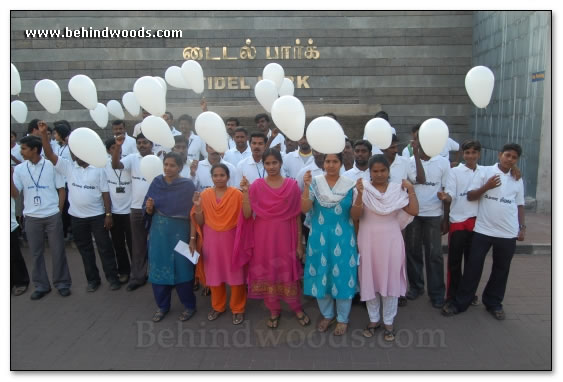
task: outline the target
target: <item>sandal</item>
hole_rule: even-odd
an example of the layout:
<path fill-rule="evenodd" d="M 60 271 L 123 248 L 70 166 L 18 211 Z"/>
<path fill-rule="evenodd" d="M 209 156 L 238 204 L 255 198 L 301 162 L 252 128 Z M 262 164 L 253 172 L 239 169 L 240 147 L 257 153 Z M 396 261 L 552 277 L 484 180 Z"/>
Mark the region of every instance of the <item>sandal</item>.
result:
<path fill-rule="evenodd" d="M 344 335 L 347 331 L 347 328 L 348 324 L 346 323 L 342 323 L 338 322 L 333 333 L 334 336 L 340 336 Z"/>
<path fill-rule="evenodd" d="M 153 322 L 159 322 L 166 316 L 167 312 L 164 312 L 159 309 L 159 310 L 156 311 L 153 316 L 152 319 Z"/>
<path fill-rule="evenodd" d="M 25 293 L 28 288 L 27 286 L 16 286 L 14 290 L 14 295 L 16 296 L 23 295 L 21 294 Z"/>
<path fill-rule="evenodd" d="M 193 317 L 193 316 L 196 312 L 195 308 L 194 310 L 187 310 L 183 312 L 178 316 L 178 320 L 182 321 L 186 321 Z"/>
<path fill-rule="evenodd" d="M 304 327 L 309 325 L 311 322 L 311 321 L 307 314 L 303 311 L 302 310 L 301 315 L 296 315 L 296 317 L 298 321 L 299 324 Z"/>
<path fill-rule="evenodd" d="M 278 327 L 280 319 L 280 317 L 279 315 L 275 317 L 271 317 L 268 319 L 267 326 L 271 329 L 275 329 Z"/>
<path fill-rule="evenodd" d="M 234 313 L 232 319 L 232 321 L 233 325 L 237 325 L 241 324 L 244 320 L 244 313 Z"/>
<path fill-rule="evenodd" d="M 499 310 L 488 310 L 488 312 L 492 314 L 497 320 L 504 320 L 505 318 L 505 313 L 503 309 L 502 308 Z"/>
<path fill-rule="evenodd" d="M 322 332 L 326 332 L 330 326 L 336 322 L 336 318 L 329 319 L 325 318 L 323 318 L 319 323 L 317 326 L 317 331 Z"/>
<path fill-rule="evenodd" d="M 372 326 L 371 327 L 369 323 L 362 333 L 364 337 L 369 338 L 373 337 L 376 333 L 377 329 L 381 328 L 381 324 L 379 323 L 376 324 L 378 325 Z"/>
<path fill-rule="evenodd" d="M 202 289 L 201 296 L 209 296 L 211 294 L 210 289 L 209 287 L 203 287 Z"/>
<path fill-rule="evenodd" d="M 207 318 L 209 321 L 213 321 L 217 319 L 218 317 L 224 313 L 225 312 L 220 312 L 212 309 L 209 313 L 208 312 Z"/>
<path fill-rule="evenodd" d="M 393 329 L 389 330 L 390 329 L 385 328 L 384 335 L 384 340 L 387 342 L 393 342 L 395 339 L 395 333 Z"/>

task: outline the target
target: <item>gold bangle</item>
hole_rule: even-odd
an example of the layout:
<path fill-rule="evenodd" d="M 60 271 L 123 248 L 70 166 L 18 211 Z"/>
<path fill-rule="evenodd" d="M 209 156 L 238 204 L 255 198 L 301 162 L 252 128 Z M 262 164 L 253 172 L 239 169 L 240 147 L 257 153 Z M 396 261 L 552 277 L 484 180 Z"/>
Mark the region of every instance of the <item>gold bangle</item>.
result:
<path fill-rule="evenodd" d="M 359 205 L 357 204 L 353 204 L 353 207 L 363 207 L 363 203 Z"/>

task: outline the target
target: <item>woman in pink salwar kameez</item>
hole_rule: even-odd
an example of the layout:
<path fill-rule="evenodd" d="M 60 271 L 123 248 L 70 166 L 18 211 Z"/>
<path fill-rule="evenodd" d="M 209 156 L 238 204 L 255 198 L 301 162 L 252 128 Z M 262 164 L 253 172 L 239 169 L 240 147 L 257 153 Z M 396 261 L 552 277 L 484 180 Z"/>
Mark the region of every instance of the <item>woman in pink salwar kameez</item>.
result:
<path fill-rule="evenodd" d="M 268 177 L 258 179 L 250 185 L 247 179 L 243 177 L 241 184 L 243 195 L 242 211 L 237 228 L 233 265 L 238 267 L 248 264 L 248 298 L 263 299 L 270 312 L 268 327 L 273 329 L 278 327 L 281 311 L 281 300 L 285 301 L 295 313 L 299 323 L 304 327 L 310 323 L 309 317 L 303 312 L 300 301 L 301 291 L 300 281 L 303 272 L 300 260 L 303 256 L 303 246 L 299 239 L 301 235 L 300 204 L 301 193 L 296 181 L 280 175 L 282 160 L 280 153 L 275 149 L 267 149 L 263 156 L 263 164 Z"/>

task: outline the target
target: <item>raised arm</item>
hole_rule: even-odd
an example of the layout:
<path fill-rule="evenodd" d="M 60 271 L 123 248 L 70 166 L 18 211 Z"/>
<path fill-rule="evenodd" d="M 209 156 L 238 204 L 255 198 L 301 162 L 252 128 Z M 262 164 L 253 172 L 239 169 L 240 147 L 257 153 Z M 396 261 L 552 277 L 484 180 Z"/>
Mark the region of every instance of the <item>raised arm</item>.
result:
<path fill-rule="evenodd" d="M 120 160 L 121 158 L 122 146 L 125 140 L 125 136 L 124 135 L 120 135 L 115 138 L 117 148 L 113 151 L 112 156 L 112 168 L 117 169 L 123 169 L 124 167 Z"/>
<path fill-rule="evenodd" d="M 241 190 L 243 194 L 243 203 L 242 201 L 243 211 L 244 217 L 248 219 L 252 216 L 252 209 L 250 204 L 249 195 L 249 188 L 250 184 L 246 178 L 247 177 L 243 176 L 240 185 Z"/>
<path fill-rule="evenodd" d="M 364 190 L 363 185 L 362 178 L 361 178 L 356 181 L 357 196 L 351 208 L 350 214 L 353 220 L 358 222 L 363 212 L 363 192 Z"/>
<path fill-rule="evenodd" d="M 313 201 L 308 197 L 310 197 L 309 190 L 310 184 L 311 186 L 312 178 L 311 172 L 310 170 L 305 173 L 305 174 L 303 178 L 304 186 L 301 198 L 301 211 L 302 213 L 306 213 L 311 209 L 313 205 Z"/>
<path fill-rule="evenodd" d="M 204 217 L 202 209 L 201 202 L 200 193 L 198 192 L 194 192 L 194 195 L 192 200 L 195 207 L 195 219 L 197 223 L 200 227 L 202 227 L 204 223 Z"/>
<path fill-rule="evenodd" d="M 39 121 L 38 123 L 38 127 L 41 135 L 42 147 L 44 153 L 46 158 L 51 161 L 55 167 L 58 161 L 58 157 L 53 151 L 50 144 L 47 134 L 47 124 L 43 121 Z"/>
<path fill-rule="evenodd" d="M 413 185 L 407 180 L 403 180 L 402 183 L 402 187 L 407 191 L 409 199 L 409 204 L 403 208 L 404 211 L 410 215 L 415 216 L 417 216 L 419 212 L 419 206 L 415 191 Z"/>
<path fill-rule="evenodd" d="M 416 171 L 416 182 L 419 184 L 424 184 L 426 183 L 425 174 L 420 157 L 420 144 L 417 140 L 413 140 L 412 146 L 413 150 L 413 155 L 415 159 Z"/>

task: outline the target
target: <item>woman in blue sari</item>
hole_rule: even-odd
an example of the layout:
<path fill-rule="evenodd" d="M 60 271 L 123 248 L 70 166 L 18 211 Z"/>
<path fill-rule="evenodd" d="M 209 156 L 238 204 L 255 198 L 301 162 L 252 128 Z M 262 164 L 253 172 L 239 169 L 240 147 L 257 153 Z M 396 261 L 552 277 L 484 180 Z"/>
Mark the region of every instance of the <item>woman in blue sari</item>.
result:
<path fill-rule="evenodd" d="M 144 207 L 146 222 L 149 227 L 148 251 L 149 269 L 149 280 L 152 284 L 154 295 L 158 308 L 152 319 L 155 323 L 161 321 L 170 309 L 171 290 L 175 287 L 180 300 L 185 308 L 178 318 L 181 322 L 189 319 L 196 313 L 196 299 L 193 292 L 194 276 L 194 265 L 185 257 L 177 253 L 174 249 L 180 240 L 188 244 L 190 228 L 190 214 L 195 187 L 192 180 L 178 176 L 184 164 L 179 154 L 171 152 L 164 155 L 164 175 L 157 176 L 152 182 L 145 197 Z"/>
<path fill-rule="evenodd" d="M 352 301 L 358 287 L 357 278 L 358 254 L 353 223 L 350 214 L 353 197 L 353 192 L 356 182 L 339 174 L 342 163 L 342 153 L 325 155 L 324 164 L 325 175 L 311 176 L 310 170 L 305 174 L 304 179 L 305 186 L 302 194 L 301 203 L 302 213 L 311 212 L 310 222 L 311 226 L 308 240 L 304 273 L 304 294 L 316 297 L 323 318 L 317 326 L 317 331 L 324 332 L 334 323 L 338 322 L 333 334 L 339 336 L 346 333 Z M 310 223 L 308 218 L 304 224 Z"/>

